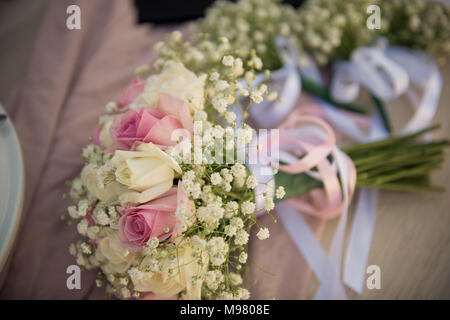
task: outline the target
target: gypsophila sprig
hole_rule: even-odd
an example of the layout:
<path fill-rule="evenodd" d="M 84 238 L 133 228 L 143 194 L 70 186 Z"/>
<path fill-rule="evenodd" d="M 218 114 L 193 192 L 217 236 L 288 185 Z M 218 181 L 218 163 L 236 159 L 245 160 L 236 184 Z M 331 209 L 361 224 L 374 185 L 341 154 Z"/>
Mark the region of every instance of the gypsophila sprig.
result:
<path fill-rule="evenodd" d="M 313 56 L 318 63 L 322 65 L 335 60 L 344 59 L 349 59 L 351 52 L 359 47 L 373 44 L 378 36 L 385 36 L 391 44 L 400 45 L 424 51 L 436 58 L 442 64 L 450 52 L 450 6 L 436 1 L 408 0 L 351 0 L 347 1 L 325 0 L 308 0 L 298 10 L 298 22 L 293 27 L 299 40 L 299 46 L 305 52 Z M 381 13 L 380 29 L 370 29 L 366 27 L 366 21 L 369 16 L 366 11 L 370 5 L 378 5 Z"/>

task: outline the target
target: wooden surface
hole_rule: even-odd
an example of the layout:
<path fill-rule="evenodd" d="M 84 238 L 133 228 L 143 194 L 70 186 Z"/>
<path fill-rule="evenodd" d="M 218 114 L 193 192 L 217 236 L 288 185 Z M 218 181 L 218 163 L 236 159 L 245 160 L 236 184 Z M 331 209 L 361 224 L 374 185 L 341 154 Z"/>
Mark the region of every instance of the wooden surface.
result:
<path fill-rule="evenodd" d="M 428 194 L 393 192 L 381 192 L 371 250 L 368 263 L 378 265 L 381 269 L 381 290 L 365 290 L 362 297 L 348 290 L 350 298 L 357 299 L 450 299 L 450 159 L 447 157 L 444 167 L 433 176 L 433 180 L 436 184 L 447 187 L 447 192 L 439 194 Z M 0 1 L 0 68 L 2 72 L 0 79 L 0 101 L 20 82 L 20 77 L 26 65 L 28 50 L 45 1 L 33 1 L 34 5 L 30 6 L 30 1 Z M 435 135 L 439 137 L 450 137 L 450 62 L 442 70 L 444 85 L 439 108 L 435 121 L 441 123 L 442 129 Z M 389 105 L 389 112 L 397 129 L 401 126 L 401 119 L 406 118 L 411 111 L 403 98 Z M 328 222 L 325 229 L 323 243 L 329 243 L 335 226 L 334 222 Z M 317 287 L 317 281 L 313 281 L 307 297 L 312 298 Z M 22 10 L 20 4 L 26 2 L 28 10 Z"/>

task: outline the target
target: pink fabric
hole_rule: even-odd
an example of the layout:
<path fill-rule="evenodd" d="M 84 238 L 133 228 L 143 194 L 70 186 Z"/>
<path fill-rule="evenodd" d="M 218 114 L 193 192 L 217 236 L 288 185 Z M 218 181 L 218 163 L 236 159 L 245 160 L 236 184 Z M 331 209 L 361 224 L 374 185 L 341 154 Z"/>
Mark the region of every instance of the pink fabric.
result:
<path fill-rule="evenodd" d="M 14 250 L 9 261 L 9 268 L 1 272 L 5 279 L 0 291 L 0 299 L 73 299 L 106 298 L 104 288 L 96 288 L 95 282 L 97 270 L 81 271 L 81 290 L 69 290 L 66 286 L 66 268 L 76 262 L 68 251 L 69 244 L 81 239 L 75 228 L 60 219 L 71 201 L 62 198 L 62 194 L 69 191 L 64 182 L 78 175 L 82 166 L 80 155 L 98 121 L 98 117 L 105 112 L 104 105 L 119 95 L 120 91 L 133 79 L 133 68 L 144 62 L 154 63 L 155 59 L 151 47 L 174 27 L 136 26 L 133 1 L 81 0 L 77 1 L 82 13 L 82 30 L 66 30 L 66 7 L 74 2 L 67 0 L 50 0 L 37 35 L 27 74 L 20 88 L 4 103 L 16 127 L 22 145 L 26 169 L 26 196 L 22 222 Z M 307 296 L 311 271 L 280 223 L 274 223 L 269 214 L 259 218 L 259 225 L 270 227 L 271 237 L 264 241 L 257 240 L 255 234 L 258 230 L 254 228 L 249 246 L 249 259 L 250 271 L 247 287 L 251 289 L 252 298 L 303 299 Z M 309 216 L 304 217 L 319 236 L 324 225 L 322 220 Z"/>
<path fill-rule="evenodd" d="M 8 263 L 9 267 L 2 271 L 3 281 L 0 290 L 0 299 L 65 299 L 106 298 L 104 288 L 95 288 L 96 270 L 81 272 L 81 290 L 68 290 L 66 284 L 67 277 L 66 268 L 76 262 L 68 250 L 68 245 L 81 239 L 73 225 L 69 227 L 60 217 L 66 213 L 71 200 L 61 198 L 69 189 L 64 183 L 79 174 L 83 164 L 80 158 L 81 149 L 87 144 L 100 115 L 105 114 L 105 104 L 115 98 L 132 79 L 134 68 L 145 62 L 153 63 L 156 59 L 151 47 L 175 27 L 136 26 L 133 1 L 89 0 L 76 1 L 82 11 L 82 30 L 67 30 L 65 9 L 74 2 L 67 0 L 50 0 L 38 30 L 27 73 L 21 85 L 4 104 L 14 123 L 20 139 L 25 160 L 26 178 L 26 195 L 20 231 Z"/>

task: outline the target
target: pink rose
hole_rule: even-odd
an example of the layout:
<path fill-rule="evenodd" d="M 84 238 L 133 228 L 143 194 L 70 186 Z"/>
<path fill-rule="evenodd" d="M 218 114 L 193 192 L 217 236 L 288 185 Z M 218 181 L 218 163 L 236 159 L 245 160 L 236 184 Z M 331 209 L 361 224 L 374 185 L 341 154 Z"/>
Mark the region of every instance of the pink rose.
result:
<path fill-rule="evenodd" d="M 144 300 L 178 300 L 178 295 L 174 295 L 169 297 L 162 297 L 158 296 L 151 292 L 146 292 L 148 293 L 141 293 L 141 298 Z"/>
<path fill-rule="evenodd" d="M 119 231 L 123 246 L 132 251 L 140 251 L 142 246 L 146 244 L 150 238 L 155 237 L 161 241 L 171 237 L 175 239 L 181 232 L 181 225 L 185 223 L 184 219 L 180 219 L 175 216 L 177 208 L 181 209 L 185 217 L 191 217 L 193 214 L 194 203 L 189 199 L 180 182 L 177 188 L 173 188 L 158 198 L 143 204 L 136 206 L 130 206 L 118 209 L 122 216 L 119 221 Z"/>
<path fill-rule="evenodd" d="M 193 131 L 193 124 L 191 115 L 187 103 L 183 100 L 177 97 L 166 94 L 160 94 L 156 109 L 147 109 L 143 107 L 138 110 L 130 110 L 123 114 L 116 117 L 110 129 L 110 134 L 113 141 L 115 141 L 119 148 L 127 150 L 131 149 L 136 142 L 140 142 L 147 143 L 151 142 L 162 147 L 173 146 L 178 141 L 172 141 L 172 134 L 175 129 L 187 129 L 189 133 Z"/>
<path fill-rule="evenodd" d="M 130 103 L 132 103 L 144 90 L 146 82 L 137 77 L 125 88 L 121 91 L 116 100 L 117 107 L 120 109 L 127 107 Z"/>
<path fill-rule="evenodd" d="M 101 144 L 100 135 L 103 128 L 103 126 L 99 125 L 98 125 L 95 130 L 93 134 L 93 144 L 97 146 L 101 146 Z"/>

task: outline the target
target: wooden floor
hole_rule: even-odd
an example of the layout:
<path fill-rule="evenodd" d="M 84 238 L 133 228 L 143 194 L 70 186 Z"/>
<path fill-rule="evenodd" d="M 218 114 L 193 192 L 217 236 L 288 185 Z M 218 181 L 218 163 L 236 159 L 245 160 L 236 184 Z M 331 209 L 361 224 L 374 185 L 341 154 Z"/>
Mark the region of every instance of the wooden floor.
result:
<path fill-rule="evenodd" d="M 368 264 L 378 265 L 381 269 L 381 290 L 365 290 L 362 297 L 349 291 L 350 297 L 356 299 L 450 299 L 450 157 L 448 157 L 443 168 L 433 176 L 435 184 L 447 187 L 447 192 L 440 194 L 424 194 L 393 192 L 381 192 L 373 241 Z M 14 1 L 0 1 L 0 69 L 3 73 L 0 77 L 0 102 L 19 83 L 25 69 L 35 30 L 45 4 L 46 0 L 16 0 Z M 450 137 L 450 62 L 442 70 L 444 86 L 436 119 L 443 126 L 436 136 L 443 137 Z M 389 105 L 389 112 L 397 129 L 402 125 L 400 119 L 407 117 L 410 110 L 404 101 L 400 100 Z M 328 223 L 323 241 L 327 243 L 331 239 L 334 224 Z M 311 298 L 318 283 L 313 283 L 310 290 Z"/>

